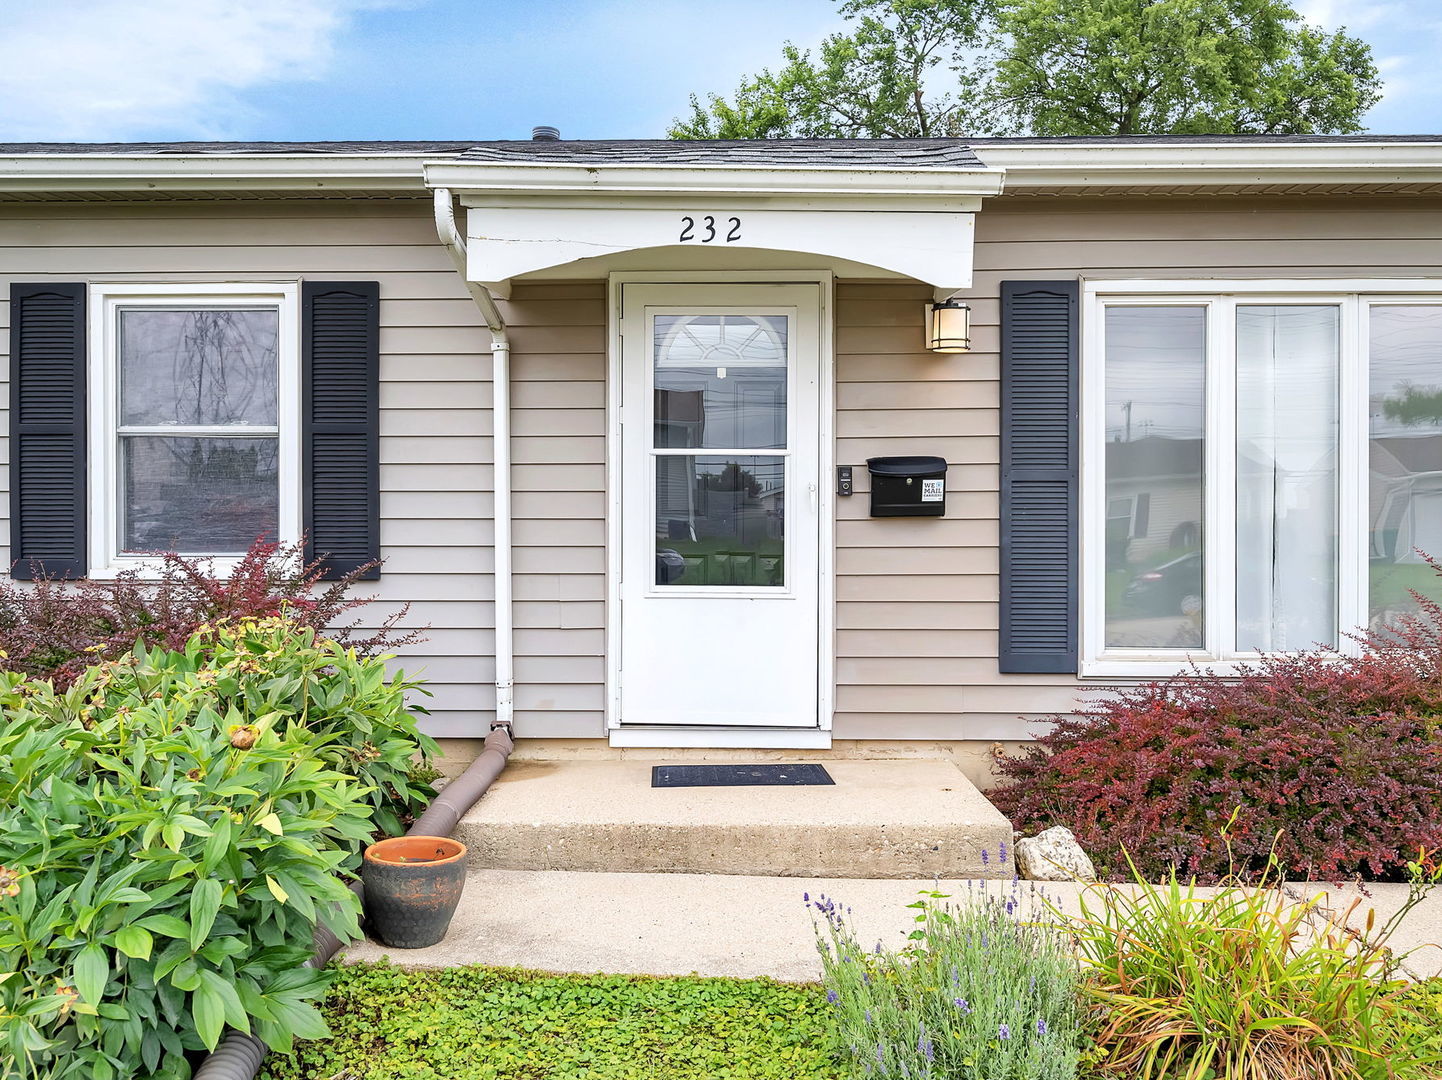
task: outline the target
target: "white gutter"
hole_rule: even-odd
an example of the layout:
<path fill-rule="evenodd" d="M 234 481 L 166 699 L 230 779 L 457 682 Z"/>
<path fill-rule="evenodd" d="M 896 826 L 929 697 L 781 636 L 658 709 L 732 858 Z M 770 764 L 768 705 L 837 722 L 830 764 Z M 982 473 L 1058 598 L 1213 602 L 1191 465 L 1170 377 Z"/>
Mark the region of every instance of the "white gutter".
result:
<path fill-rule="evenodd" d="M 977 142 L 975 150 L 989 165 L 1004 169 L 1007 192 L 1050 188 L 1119 187 L 1172 189 L 1319 185 L 1358 188 L 1442 184 L 1442 144 L 1441 140 L 1254 143 L 1192 141 L 1181 143 L 1107 141 L 1085 142 Z"/>
<path fill-rule="evenodd" d="M 380 190 L 417 193 L 424 189 L 423 163 L 437 159 L 437 153 L 343 154 L 28 154 L 0 155 L 0 191 L 39 191 L 48 192 L 103 190 L 125 191 L 326 190 Z"/>
<path fill-rule="evenodd" d="M 488 288 L 470 280 L 467 270 L 466 243 L 456 224 L 453 198 L 450 189 L 438 188 L 433 192 L 436 232 L 482 314 L 492 338 L 493 487 L 495 648 L 495 725 L 511 729 L 513 721 L 514 646 L 512 559 L 512 512 L 510 418 L 510 347 L 506 325 Z"/>
<path fill-rule="evenodd" d="M 483 191 L 488 199 L 509 193 L 533 198 L 540 193 L 718 195 L 757 195 L 771 197 L 856 197 L 871 199 L 896 195 L 911 200 L 927 197 L 942 200 L 995 195 L 1003 189 L 1004 170 L 988 166 L 963 167 L 943 166 L 900 168 L 848 165 L 767 166 L 727 164 L 718 165 L 663 163 L 492 162 L 457 158 L 427 162 L 426 181 L 470 194 Z"/>

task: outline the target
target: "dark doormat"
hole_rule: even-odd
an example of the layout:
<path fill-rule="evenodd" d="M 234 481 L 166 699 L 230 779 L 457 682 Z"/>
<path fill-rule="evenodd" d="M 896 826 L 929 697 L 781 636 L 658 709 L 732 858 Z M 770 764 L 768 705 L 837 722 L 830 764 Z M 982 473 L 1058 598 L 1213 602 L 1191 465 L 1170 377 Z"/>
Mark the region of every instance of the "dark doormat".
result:
<path fill-rule="evenodd" d="M 834 785 L 834 781 L 823 766 L 815 764 L 788 764 L 784 765 L 675 765 L 653 766 L 651 787 L 756 786 L 807 786 Z"/>

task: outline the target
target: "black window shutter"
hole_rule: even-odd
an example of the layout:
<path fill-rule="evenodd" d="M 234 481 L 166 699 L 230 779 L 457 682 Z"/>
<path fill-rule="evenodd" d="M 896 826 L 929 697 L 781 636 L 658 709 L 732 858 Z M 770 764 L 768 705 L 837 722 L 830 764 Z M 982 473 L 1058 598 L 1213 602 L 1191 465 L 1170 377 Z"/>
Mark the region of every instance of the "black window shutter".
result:
<path fill-rule="evenodd" d="M 379 559 L 379 284 L 374 282 L 304 282 L 302 288 L 302 452 L 304 467 L 304 520 L 307 560 L 321 559 L 325 578 L 336 579 Z M 365 581 L 379 579 L 379 565 L 361 575 Z"/>
<path fill-rule="evenodd" d="M 82 283 L 13 283 L 10 292 L 10 512 L 12 576 L 30 581 L 36 572 L 80 578 L 87 572 L 86 343 L 86 286 Z"/>
<path fill-rule="evenodd" d="M 1001 283 L 1000 672 L 1076 674 L 1078 626 L 1078 281 L 1013 281 Z"/>

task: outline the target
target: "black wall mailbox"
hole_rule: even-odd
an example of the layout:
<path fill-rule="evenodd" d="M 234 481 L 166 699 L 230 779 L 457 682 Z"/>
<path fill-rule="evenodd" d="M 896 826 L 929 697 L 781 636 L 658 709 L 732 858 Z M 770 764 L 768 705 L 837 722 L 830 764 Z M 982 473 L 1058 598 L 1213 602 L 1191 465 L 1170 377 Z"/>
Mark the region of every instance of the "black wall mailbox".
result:
<path fill-rule="evenodd" d="M 947 463 L 943 458 L 930 456 L 870 457 L 867 462 L 871 482 L 871 498 L 870 513 L 872 517 L 911 516 L 945 516 L 945 478 Z"/>

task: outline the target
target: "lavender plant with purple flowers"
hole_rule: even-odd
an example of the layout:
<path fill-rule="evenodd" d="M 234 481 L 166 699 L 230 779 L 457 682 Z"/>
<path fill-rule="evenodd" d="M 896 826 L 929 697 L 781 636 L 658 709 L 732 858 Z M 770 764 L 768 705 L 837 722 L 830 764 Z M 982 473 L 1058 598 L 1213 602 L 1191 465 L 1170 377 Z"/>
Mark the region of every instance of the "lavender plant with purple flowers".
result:
<path fill-rule="evenodd" d="M 842 1075 L 857 1080 L 953 1080 L 1074 1080 L 1082 1040 L 1077 969 L 1065 942 L 1026 883 L 970 882 L 964 895 L 953 898 L 934 890 L 923 891 L 915 904 L 917 925 L 900 949 L 870 948 L 858 941 L 845 907 L 827 896 L 807 897 L 816 927 L 831 1018 L 832 1048 L 842 1066 Z M 1006 863 L 1008 852 L 988 852 L 989 859 Z"/>

